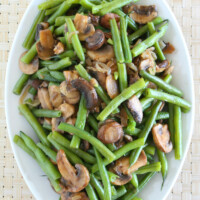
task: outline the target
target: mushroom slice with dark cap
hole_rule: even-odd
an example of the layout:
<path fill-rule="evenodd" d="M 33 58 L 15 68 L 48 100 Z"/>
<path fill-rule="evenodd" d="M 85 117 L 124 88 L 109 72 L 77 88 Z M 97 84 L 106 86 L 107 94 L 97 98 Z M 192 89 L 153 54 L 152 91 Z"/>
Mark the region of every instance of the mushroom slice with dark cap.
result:
<path fill-rule="evenodd" d="M 170 66 L 170 62 L 167 60 L 165 60 L 161 62 L 156 65 L 156 73 L 160 73 L 164 71 Z"/>
<path fill-rule="evenodd" d="M 87 56 L 92 60 L 101 62 L 105 63 L 109 61 L 115 57 L 114 50 L 112 46 L 110 45 L 105 45 L 100 48 L 101 49 L 95 50 L 88 50 L 87 52 Z"/>
<path fill-rule="evenodd" d="M 49 49 L 45 48 L 42 46 L 40 41 L 36 43 L 36 47 L 38 55 L 38 57 L 42 60 L 50 60 L 51 58 L 54 54 L 53 49 Z"/>
<path fill-rule="evenodd" d="M 157 148 L 161 150 L 162 152 L 167 153 L 171 152 L 173 148 L 173 144 L 172 143 L 170 140 L 170 133 L 168 129 L 168 125 L 167 124 L 163 125 L 158 123 L 159 124 L 154 125 L 152 129 L 153 139 L 155 144 Z"/>
<path fill-rule="evenodd" d="M 137 123 L 141 123 L 143 118 L 143 113 L 142 106 L 137 96 L 135 95 L 134 95 L 129 99 L 127 101 L 127 106 L 131 112 L 131 113 L 133 117 Z"/>
<path fill-rule="evenodd" d="M 87 81 L 81 78 L 77 79 L 71 81 L 72 86 L 81 92 L 84 96 L 86 100 L 86 106 L 88 110 L 92 110 L 94 108 L 98 105 L 98 97 L 96 91 L 92 85 Z"/>
<path fill-rule="evenodd" d="M 98 29 L 98 31 L 97 29 L 93 35 L 88 37 L 87 39 L 86 37 L 86 48 L 89 50 L 96 50 L 102 47 L 102 46 L 105 42 L 105 36 L 103 32 L 104 31 L 102 31 Z"/>
<path fill-rule="evenodd" d="M 40 35 L 40 31 L 48 28 L 49 27 L 49 23 L 47 22 L 42 22 L 39 24 L 37 24 L 35 37 L 35 41 L 39 40 Z"/>
<path fill-rule="evenodd" d="M 61 104 L 58 108 L 61 112 L 62 113 L 62 117 L 65 119 L 67 119 L 72 116 L 75 112 L 75 106 L 73 105 L 71 105 L 67 103 L 65 103 Z"/>
<path fill-rule="evenodd" d="M 85 192 L 80 192 L 72 193 L 67 191 L 63 191 L 61 194 L 61 200 L 89 200 L 89 199 Z"/>
<path fill-rule="evenodd" d="M 163 53 L 166 54 L 171 54 L 175 51 L 175 47 L 170 43 L 166 43 L 166 45 L 163 50 Z"/>
<path fill-rule="evenodd" d="M 121 125 L 115 121 L 108 119 L 110 120 L 106 120 L 104 124 L 99 128 L 97 136 L 100 141 L 102 141 L 102 143 L 106 144 L 110 144 L 114 143 L 118 141 L 122 138 L 124 133 L 123 134 L 123 129 Z"/>
<path fill-rule="evenodd" d="M 55 41 L 53 37 L 53 35 L 51 31 L 52 30 L 46 29 L 41 31 L 40 32 L 40 42 L 43 48 L 44 47 L 46 49 L 53 49 L 54 47 Z"/>
<path fill-rule="evenodd" d="M 105 14 L 105 15 L 101 17 L 100 21 L 100 25 L 108 29 L 110 29 L 110 20 L 115 18 L 118 23 L 120 21 L 120 17 L 116 14 L 112 13 L 109 13 Z"/>
<path fill-rule="evenodd" d="M 106 74 L 102 72 L 98 71 L 94 68 L 93 67 L 89 69 L 89 73 L 90 73 L 92 77 L 94 77 L 103 88 L 106 89 Z"/>
<path fill-rule="evenodd" d="M 53 109 L 50 99 L 49 93 L 47 88 L 42 87 L 38 89 L 38 98 L 40 102 L 43 109 L 48 109 L 52 110 Z"/>
<path fill-rule="evenodd" d="M 53 107 L 57 108 L 58 107 L 62 104 L 63 100 L 60 90 L 60 87 L 56 85 L 50 85 L 48 88 L 50 98 L 51 104 L 52 102 Z"/>
<path fill-rule="evenodd" d="M 62 176 L 65 180 L 66 182 L 65 186 L 67 191 L 72 192 L 79 192 L 85 188 L 88 184 L 90 180 L 89 172 L 88 171 L 86 167 L 80 164 L 76 164 L 75 167 L 75 168 L 71 165 L 66 156 L 63 150 L 59 150 L 56 157 L 58 168 Z"/>
<path fill-rule="evenodd" d="M 39 61 L 38 57 L 35 57 L 30 64 L 25 64 L 25 63 L 21 61 L 21 58 L 28 52 L 24 52 L 20 57 L 19 62 L 19 67 L 20 69 L 24 74 L 28 74 L 29 75 L 33 74 L 38 71 L 39 67 Z"/>
<path fill-rule="evenodd" d="M 156 18 L 158 14 L 157 9 L 155 5 L 146 6 L 138 5 L 132 5 L 131 8 L 132 10 L 130 16 L 134 21 L 141 24 L 145 24 L 151 21 L 155 18 Z"/>

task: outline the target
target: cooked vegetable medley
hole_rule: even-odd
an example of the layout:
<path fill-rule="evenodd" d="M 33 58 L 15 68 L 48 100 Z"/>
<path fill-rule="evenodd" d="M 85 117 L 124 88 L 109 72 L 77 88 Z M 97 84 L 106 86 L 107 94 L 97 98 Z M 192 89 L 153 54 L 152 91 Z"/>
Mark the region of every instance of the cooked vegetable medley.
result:
<path fill-rule="evenodd" d="M 134 4 L 138 0 L 115 0 L 111 1 L 91 0 L 48 0 L 38 6 L 39 11 L 22 45 L 26 50 L 19 59 L 19 68 L 23 73 L 14 87 L 13 94 L 21 95 L 20 100 L 19 111 L 32 127 L 40 140 L 37 144 L 26 134 L 21 131 L 19 135 L 15 135 L 14 142 L 33 158 L 40 166 L 48 178 L 53 189 L 61 196 L 61 200 L 113 200 L 117 199 L 124 200 L 141 199 L 136 196 L 156 173 L 161 172 L 163 183 L 167 177 L 168 169 L 167 154 L 174 150 L 176 159 L 182 159 L 182 137 L 181 112 L 189 112 L 192 104 L 183 99 L 183 92 L 170 84 L 174 67 L 172 60 L 167 59 L 167 54 L 172 54 L 175 50 L 174 46 L 162 38 L 167 32 L 169 21 L 159 17 L 156 5 L 147 6 Z"/>

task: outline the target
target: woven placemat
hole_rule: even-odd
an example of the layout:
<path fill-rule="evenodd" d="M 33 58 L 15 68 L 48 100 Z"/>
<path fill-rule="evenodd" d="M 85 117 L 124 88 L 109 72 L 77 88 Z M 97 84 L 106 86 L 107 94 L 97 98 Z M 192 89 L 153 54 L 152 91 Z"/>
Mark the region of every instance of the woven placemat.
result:
<path fill-rule="evenodd" d="M 200 41 L 200 0 L 167 0 L 173 10 L 182 28 L 192 59 L 195 86 L 196 102 L 196 110 L 195 127 L 191 145 L 182 171 L 172 191 L 166 200 L 200 200 L 200 133 L 199 135 L 200 125 L 200 94 L 199 90 L 200 80 L 200 55 L 199 51 Z M 17 167 L 11 148 L 7 133 L 5 116 L 4 111 L 4 86 L 6 67 L 9 51 L 19 23 L 30 1 L 31 0 L 0 0 L 0 199 L 7 200 L 13 199 L 18 200 L 25 200 L 34 199 L 33 195 L 30 192 L 24 181 L 22 176 Z"/>

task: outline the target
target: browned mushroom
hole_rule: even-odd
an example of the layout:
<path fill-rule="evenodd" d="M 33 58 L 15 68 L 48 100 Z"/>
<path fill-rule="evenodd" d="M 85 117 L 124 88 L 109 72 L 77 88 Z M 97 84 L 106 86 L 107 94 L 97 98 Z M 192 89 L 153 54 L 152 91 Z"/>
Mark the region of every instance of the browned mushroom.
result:
<path fill-rule="evenodd" d="M 119 178 L 116 178 L 114 181 L 110 182 L 114 185 L 115 185 L 119 186 L 124 185 L 131 181 L 132 177 L 132 175 L 128 175 L 118 174 Z"/>
<path fill-rule="evenodd" d="M 58 107 L 62 104 L 63 100 L 60 90 L 60 87 L 56 85 L 50 85 L 48 88 L 50 98 L 51 104 L 52 102 L 53 107 L 57 108 Z"/>
<path fill-rule="evenodd" d="M 51 122 L 52 128 L 52 132 L 56 131 L 60 133 L 64 133 L 64 131 L 59 130 L 58 127 L 61 122 L 65 122 L 65 119 L 62 117 L 58 117 L 60 118 L 52 118 Z"/>
<path fill-rule="evenodd" d="M 113 120 L 112 120 L 108 119 L 110 120 L 106 120 L 104 124 L 99 128 L 97 136 L 99 140 L 103 142 L 105 144 L 110 144 L 114 143 L 118 141 L 122 138 L 124 133 L 123 134 L 123 129 L 121 125 Z"/>
<path fill-rule="evenodd" d="M 61 111 L 62 115 L 63 118 L 66 119 L 70 118 L 75 112 L 75 106 L 73 105 L 67 104 L 69 103 L 63 103 L 65 104 L 61 104 L 58 109 Z"/>
<path fill-rule="evenodd" d="M 163 125 L 158 123 L 159 124 L 154 125 L 152 129 L 153 139 L 156 146 L 156 147 L 165 153 L 168 153 L 172 151 L 173 147 L 173 145 L 171 141 L 170 140 L 170 133 L 168 129 L 168 125 L 167 124 Z"/>
<path fill-rule="evenodd" d="M 47 88 L 42 87 L 38 89 L 38 98 L 40 102 L 43 109 L 48 109 L 52 110 L 53 109 L 50 99 L 49 93 Z"/>
<path fill-rule="evenodd" d="M 128 123 L 128 116 L 126 111 L 125 108 L 122 108 L 120 111 L 120 118 L 122 127 L 127 127 Z"/>
<path fill-rule="evenodd" d="M 100 21 L 100 16 L 94 15 L 90 13 L 89 12 L 89 16 L 91 20 L 91 22 L 94 26 L 98 26 Z"/>
<path fill-rule="evenodd" d="M 56 46 L 55 46 L 53 50 L 54 52 L 54 54 L 57 54 L 55 55 L 63 53 L 65 49 L 64 46 L 64 44 L 60 42 L 58 42 Z"/>
<path fill-rule="evenodd" d="M 105 14 L 105 15 L 101 17 L 100 21 L 100 25 L 106 28 L 110 29 L 110 20 L 115 18 L 118 23 L 120 19 L 120 17 L 116 14 L 112 13 L 109 13 Z"/>
<path fill-rule="evenodd" d="M 89 50 L 96 50 L 102 47 L 102 46 L 105 42 L 105 37 L 104 32 L 98 29 L 98 31 L 97 29 L 93 35 L 88 37 L 87 39 L 86 37 L 86 48 Z"/>
<path fill-rule="evenodd" d="M 53 39 L 53 35 L 50 29 L 44 29 L 46 30 L 41 30 L 40 33 L 40 42 L 42 47 L 46 49 L 53 49 L 55 42 L 54 37 Z"/>
<path fill-rule="evenodd" d="M 25 63 L 21 61 L 21 58 L 28 52 L 24 52 L 20 57 L 19 62 L 19 67 L 22 72 L 29 75 L 33 74 L 38 71 L 39 65 L 39 61 L 38 57 L 35 57 L 30 64 L 25 64 Z"/>
<path fill-rule="evenodd" d="M 155 5 L 146 6 L 138 5 L 132 5 L 131 8 L 132 10 L 130 16 L 134 21 L 141 24 L 145 24 L 151 21 L 156 17 L 157 17 L 158 14 L 157 9 Z"/>
<path fill-rule="evenodd" d="M 49 27 L 49 23 L 47 22 L 42 22 L 39 24 L 37 24 L 35 37 L 35 41 L 39 40 L 40 31 L 48 28 Z"/>
<path fill-rule="evenodd" d="M 38 57 L 43 60 L 50 60 L 51 58 L 54 54 L 53 49 L 49 49 L 45 48 L 42 46 L 40 41 L 36 43 L 36 50 L 37 48 Z"/>
<path fill-rule="evenodd" d="M 66 191 L 65 191 L 61 193 L 61 200 L 89 200 L 89 199 L 86 194 L 85 192 L 79 192 L 73 193 Z"/>
<path fill-rule="evenodd" d="M 132 136 L 128 135 L 124 135 L 124 140 L 127 142 L 132 142 L 133 140 Z"/>
<path fill-rule="evenodd" d="M 105 63 L 114 58 L 115 56 L 113 47 L 110 45 L 105 45 L 99 49 L 94 51 L 90 50 L 87 51 L 87 56 L 92 60 L 101 62 Z"/>
<path fill-rule="evenodd" d="M 91 110 L 95 108 L 98 104 L 98 97 L 96 91 L 92 85 L 88 82 L 85 80 L 81 78 L 77 79 L 71 81 L 72 86 L 80 91 L 84 96 L 86 100 L 86 106 L 88 110 Z"/>
<path fill-rule="evenodd" d="M 175 51 L 175 47 L 170 43 L 166 43 L 166 45 L 164 49 L 163 48 L 163 53 L 166 54 L 171 54 Z"/>
<path fill-rule="evenodd" d="M 77 71 L 64 71 L 63 73 L 67 82 L 67 83 L 72 81 L 73 80 L 77 79 L 78 77 L 79 79 L 79 75 Z"/>
<path fill-rule="evenodd" d="M 142 151 L 138 159 L 134 165 L 130 166 L 130 158 L 128 156 L 124 157 L 122 157 L 116 161 L 114 166 L 113 169 L 115 171 L 126 175 L 131 174 L 137 170 L 141 167 L 146 165 L 147 163 L 147 159 L 146 155 L 144 151 Z"/>
<path fill-rule="evenodd" d="M 168 74 L 172 74 L 173 70 L 174 70 L 174 66 L 170 66 L 164 71 L 163 76 L 164 77 L 168 75 Z"/>
<path fill-rule="evenodd" d="M 119 93 L 118 85 L 116 80 L 115 80 L 113 75 L 110 75 L 106 77 L 106 89 L 108 94 L 111 99 L 114 99 Z"/>
<path fill-rule="evenodd" d="M 164 71 L 170 66 L 170 62 L 167 60 L 165 60 L 156 65 L 156 73 L 160 73 Z"/>
<path fill-rule="evenodd" d="M 63 81 L 60 85 L 60 91 L 63 96 L 63 98 L 67 103 L 71 104 L 75 104 L 79 102 L 80 98 L 80 93 L 76 88 L 72 87 L 71 83 L 69 82 L 68 84 L 67 81 Z"/>
<path fill-rule="evenodd" d="M 133 95 L 129 100 L 128 98 L 127 105 L 128 107 L 131 112 L 131 113 L 133 117 L 137 123 L 141 123 L 143 118 L 143 111 L 142 106 L 137 96 L 135 95 Z"/>
<path fill-rule="evenodd" d="M 65 188 L 66 186 L 67 191 L 72 192 L 79 192 L 85 188 L 88 184 L 90 180 L 89 172 L 88 171 L 86 167 L 80 164 L 76 164 L 75 167 L 75 168 L 71 165 L 66 156 L 63 150 L 59 150 L 56 157 L 58 168 L 63 178 L 65 179 L 66 183 Z"/>

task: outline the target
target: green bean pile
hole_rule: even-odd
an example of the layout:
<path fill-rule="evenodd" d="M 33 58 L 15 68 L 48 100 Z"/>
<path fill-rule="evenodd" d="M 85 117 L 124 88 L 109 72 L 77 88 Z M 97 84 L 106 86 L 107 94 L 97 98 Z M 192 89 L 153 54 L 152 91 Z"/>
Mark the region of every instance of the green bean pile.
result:
<path fill-rule="evenodd" d="M 23 73 L 15 85 L 13 91 L 14 95 L 20 95 L 19 111 L 31 126 L 38 137 L 39 141 L 37 144 L 26 134 L 22 131 L 14 137 L 14 142 L 36 161 L 49 179 L 51 185 L 60 196 L 62 200 L 74 199 L 79 200 L 116 200 L 139 200 L 138 194 L 155 174 L 161 172 L 163 183 L 167 179 L 168 169 L 167 154 L 174 150 L 175 159 L 180 160 L 182 156 L 182 127 L 181 112 L 188 113 L 192 105 L 183 98 L 183 92 L 171 84 L 173 67 L 172 61 L 167 59 L 167 54 L 172 53 L 175 49 L 172 44 L 165 42 L 163 38 L 167 31 L 170 22 L 158 16 L 158 12 L 155 5 L 149 6 L 140 6 L 135 4 L 136 0 L 112 0 L 108 1 L 94 0 L 48 0 L 38 6 L 39 11 L 22 45 L 26 50 L 19 59 L 19 68 Z"/>

